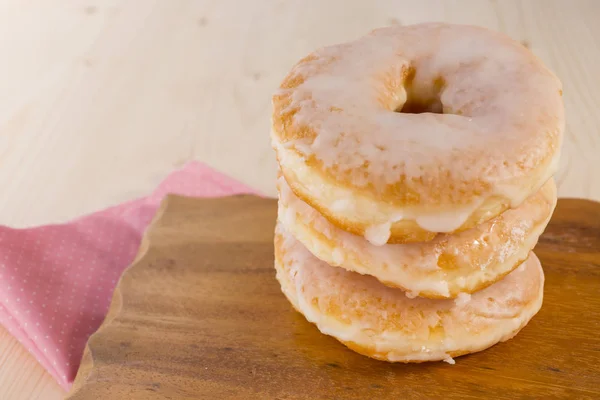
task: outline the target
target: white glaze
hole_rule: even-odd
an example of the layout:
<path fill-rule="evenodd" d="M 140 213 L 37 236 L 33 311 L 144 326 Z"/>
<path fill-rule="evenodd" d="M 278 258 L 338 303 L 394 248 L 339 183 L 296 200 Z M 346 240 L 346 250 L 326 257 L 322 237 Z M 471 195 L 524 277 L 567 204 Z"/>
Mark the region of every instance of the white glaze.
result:
<path fill-rule="evenodd" d="M 345 342 L 352 342 L 375 351 L 390 361 L 407 361 L 450 360 L 452 353 L 477 351 L 513 336 L 538 310 L 541 305 L 543 288 L 543 273 L 535 255 L 531 255 L 523 271 L 514 271 L 503 280 L 479 292 L 457 305 L 454 300 L 407 299 L 400 290 L 388 288 L 371 278 L 329 266 L 314 257 L 279 224 L 276 230 L 276 237 L 282 239 L 280 244 L 276 238 L 276 260 L 277 276 L 281 283 L 283 292 L 306 318 L 317 325 L 320 331 Z M 434 333 L 430 330 L 439 326 L 444 328 Z"/>
<path fill-rule="evenodd" d="M 437 228 L 442 232 L 452 232 L 453 228 L 462 226 L 470 215 L 481 206 L 482 197 L 469 204 L 457 207 L 457 213 L 432 207 L 402 207 L 374 202 L 370 199 L 345 187 L 328 185 L 319 175 L 311 175 L 305 163 L 304 159 L 294 152 L 287 152 L 279 151 L 278 155 L 281 164 L 289 167 L 298 183 L 302 184 L 307 193 L 320 194 L 312 200 L 326 199 L 325 203 L 319 203 L 322 207 L 327 208 L 328 198 L 335 207 L 330 209 L 338 214 L 352 216 L 361 215 L 377 222 L 374 227 L 403 220 L 414 220 L 422 229 Z M 517 190 L 507 185 L 497 189 L 494 195 L 504 196 L 508 199 L 513 198 L 521 202 L 523 192 L 528 194 L 529 190 L 524 190 L 520 185 Z M 275 141 L 273 146 L 281 150 L 283 146 Z M 550 177 L 539 180 L 544 183 L 552 178 Z"/>
<path fill-rule="evenodd" d="M 475 209 L 476 210 L 481 205 L 482 199 L 478 199 L 480 200 L 467 206 L 447 212 L 434 214 L 435 215 L 424 215 L 418 216 L 415 220 L 420 227 L 429 231 L 443 233 L 452 232 L 463 226 Z"/>
<path fill-rule="evenodd" d="M 516 209 L 509 210 L 501 216 L 501 223 L 494 219 L 475 228 L 452 235 L 442 235 L 429 242 L 400 244 L 374 244 L 359 236 L 346 232 L 327 221 L 321 214 L 294 195 L 284 178 L 280 177 L 277 182 L 280 199 L 278 217 L 282 224 L 317 257 L 332 265 L 344 267 L 356 272 L 374 276 L 386 284 L 405 288 L 407 297 L 415 297 L 421 293 L 435 294 L 441 297 L 450 297 L 450 285 L 454 293 L 471 290 L 488 281 L 494 281 L 514 268 L 533 248 L 548 222 L 556 203 L 556 187 L 551 180 L 541 190 Z M 439 267 L 445 254 L 453 257 L 455 265 L 447 270 Z"/>
<path fill-rule="evenodd" d="M 387 222 L 385 223 L 371 226 L 366 229 L 364 235 L 365 239 L 371 243 L 377 246 L 381 246 L 387 243 L 389 239 L 391 232 L 391 222 Z"/>
<path fill-rule="evenodd" d="M 455 360 L 451 357 L 447 357 L 447 358 L 443 360 L 445 362 L 449 364 L 453 365 L 455 364 Z"/>
<path fill-rule="evenodd" d="M 459 293 L 459 294 L 455 300 L 455 303 L 457 307 L 461 307 L 468 303 L 471 299 L 471 295 L 466 293 Z"/>
<path fill-rule="evenodd" d="M 305 77 L 304 83 L 292 90 L 292 107 L 300 107 L 294 117 L 295 123 L 318 127 L 318 134 L 309 147 L 301 149 L 304 155 L 315 155 L 327 165 L 350 170 L 360 165 L 366 160 L 370 161 L 369 172 L 386 183 L 395 182 L 399 169 L 409 177 L 422 176 L 423 168 L 438 167 L 429 163 L 436 157 L 450 157 L 452 152 L 479 151 L 492 157 L 478 157 L 474 160 L 452 160 L 460 162 L 448 166 L 465 178 L 478 178 L 483 170 L 489 169 L 489 163 L 510 161 L 499 178 L 509 179 L 516 175 L 516 160 L 531 166 L 547 153 L 547 149 L 540 149 L 539 142 L 531 144 L 529 155 L 517 148 L 528 142 L 521 129 L 515 129 L 516 124 L 531 125 L 530 135 L 537 135 L 540 115 L 557 120 L 555 126 L 559 127 L 560 83 L 537 59 L 519 45 L 498 34 L 476 28 L 438 24 L 423 24 L 400 28 L 382 29 L 346 45 L 326 47 L 317 51 L 315 60 L 297 65 L 292 74 Z M 430 82 L 443 75 L 446 84 L 440 98 L 448 111 L 468 110 L 470 115 L 442 114 L 412 114 L 394 113 L 384 109 L 376 100 L 381 89 L 377 79 L 386 73 L 400 78 L 408 67 L 415 67 L 414 91 L 431 92 Z M 397 99 L 401 104 L 406 97 L 404 82 L 399 81 Z M 455 66 L 477 64 L 477 69 Z M 330 112 L 329 107 L 340 108 L 343 112 Z M 477 98 L 481 90 L 486 92 L 482 99 Z M 368 182 L 356 175 L 356 181 Z M 484 164 L 473 165 L 473 161 Z"/>
<path fill-rule="evenodd" d="M 299 183 L 321 206 L 361 222 L 371 220 L 374 226 L 389 222 L 391 213 L 402 215 L 406 219 L 416 219 L 421 228 L 445 232 L 465 221 L 487 199 L 497 196 L 506 198 L 514 208 L 542 185 L 556 169 L 564 127 L 564 110 L 561 97 L 562 84 L 538 59 L 516 42 L 503 35 L 475 27 L 433 23 L 381 29 L 355 41 L 318 50 L 308 60 L 295 66 L 289 77 L 302 77 L 302 83 L 292 88 L 281 88 L 275 96 L 286 99 L 276 118 L 293 110 L 292 124 L 284 128 L 300 133 L 285 137 L 285 148 L 279 148 L 282 127 L 274 123 L 273 140 L 282 169 L 295 172 Z M 413 188 L 419 193 L 420 203 L 414 207 L 388 207 L 368 196 L 357 201 L 332 203 L 337 199 L 352 198 L 356 188 L 368 188 L 377 194 L 390 184 L 395 184 L 401 177 L 408 181 L 426 182 Z M 411 114 L 392 112 L 412 98 L 434 99 L 439 97 L 446 114 Z M 488 189 L 481 192 L 480 198 L 470 198 L 467 206 L 460 197 L 462 183 L 468 186 L 483 181 Z M 326 180 L 311 167 L 304 171 L 297 170 L 311 156 L 327 174 Z M 347 192 L 340 188 L 330 188 L 332 180 L 350 182 Z M 409 68 L 414 69 L 415 75 L 410 84 L 404 79 Z M 433 84 L 441 76 L 444 82 L 438 95 Z M 446 191 L 443 203 L 435 199 L 437 189 Z"/>

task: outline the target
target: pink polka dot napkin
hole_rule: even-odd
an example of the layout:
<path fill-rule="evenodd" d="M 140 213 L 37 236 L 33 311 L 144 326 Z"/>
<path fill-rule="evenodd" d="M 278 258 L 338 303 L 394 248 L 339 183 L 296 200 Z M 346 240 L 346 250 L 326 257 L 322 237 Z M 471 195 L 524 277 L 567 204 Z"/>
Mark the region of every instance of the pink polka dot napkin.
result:
<path fill-rule="evenodd" d="M 134 259 L 144 231 L 152 219 L 163 197 L 169 193 L 199 197 L 217 197 L 242 193 L 253 193 L 251 189 L 195 161 L 168 176 L 150 196 L 122 204 L 75 220 L 69 223 L 24 229 L 13 229 L 0 226 L 0 323 L 28 349 L 64 389 L 68 390 L 73 382 L 87 339 L 101 324 L 108 309 L 113 290 L 122 272 Z"/>

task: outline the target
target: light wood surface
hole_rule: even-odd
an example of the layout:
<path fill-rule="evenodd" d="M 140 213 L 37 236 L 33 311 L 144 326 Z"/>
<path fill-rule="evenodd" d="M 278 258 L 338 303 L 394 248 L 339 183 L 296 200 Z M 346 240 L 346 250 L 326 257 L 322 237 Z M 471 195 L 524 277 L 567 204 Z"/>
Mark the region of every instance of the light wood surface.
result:
<path fill-rule="evenodd" d="M 600 320 L 600 298 L 596 296 L 600 281 L 600 203 L 582 200 L 559 200 L 555 215 L 536 249 L 544 267 L 546 278 L 543 308 L 516 337 L 482 352 L 457 358 L 454 367 L 441 362 L 415 365 L 393 364 L 372 360 L 353 352 L 332 338 L 322 334 L 293 309 L 281 292 L 273 266 L 273 232 L 277 201 L 249 196 L 239 196 L 220 199 L 192 199 L 172 196 L 166 200 L 146 234 L 136 261 L 124 274 L 116 289 L 107 319 L 89 341 L 69 400 L 122 399 L 335 399 L 488 398 L 512 400 L 518 398 L 556 398 L 585 399 L 600 398 L 597 380 L 600 375 L 600 339 L 596 333 Z"/>
<path fill-rule="evenodd" d="M 431 20 L 477 24 L 505 32 L 529 45 L 563 80 L 567 117 L 567 130 L 558 182 L 560 196 L 600 199 L 599 161 L 600 55 L 600 1 L 594 0 L 327 0 L 293 1 L 175 0 L 0 0 L 0 188 L 0 223 L 18 227 L 61 221 L 148 193 L 167 172 L 191 159 L 202 160 L 268 194 L 274 194 L 275 163 L 268 143 L 270 94 L 294 62 L 316 47 L 354 38 L 375 27 L 397 23 L 407 24 Z M 62 393 L 6 332 L 0 330 L 0 399 L 29 399 L 44 391 L 44 399 L 60 398 Z"/>

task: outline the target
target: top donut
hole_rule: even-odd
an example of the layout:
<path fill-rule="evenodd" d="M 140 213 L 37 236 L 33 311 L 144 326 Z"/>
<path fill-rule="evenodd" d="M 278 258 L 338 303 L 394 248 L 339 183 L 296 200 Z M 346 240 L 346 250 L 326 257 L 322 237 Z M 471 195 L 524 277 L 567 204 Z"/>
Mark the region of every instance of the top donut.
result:
<path fill-rule="evenodd" d="M 556 172 L 564 128 L 564 111 L 561 82 L 541 61 L 522 45 L 506 36 L 480 27 L 434 23 L 378 29 L 357 40 L 320 49 L 299 61 L 283 81 L 273 98 L 272 141 L 282 173 L 296 195 L 318 210 L 335 225 L 353 233 L 363 235 L 375 244 L 400 243 L 432 240 L 437 234 L 464 230 L 495 217 L 507 209 L 516 207 L 536 191 Z"/>

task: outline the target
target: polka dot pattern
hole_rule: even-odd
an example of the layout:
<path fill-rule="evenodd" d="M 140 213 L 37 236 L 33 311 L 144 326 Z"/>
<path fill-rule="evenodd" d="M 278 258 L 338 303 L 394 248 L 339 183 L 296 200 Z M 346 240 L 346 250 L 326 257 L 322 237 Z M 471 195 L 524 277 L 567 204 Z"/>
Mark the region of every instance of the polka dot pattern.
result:
<path fill-rule="evenodd" d="M 109 307 L 113 291 L 122 272 L 134 259 L 144 231 L 152 219 L 163 197 L 169 193 L 198 197 L 216 197 L 242 193 L 254 193 L 251 189 L 199 163 L 192 162 L 168 176 L 150 196 L 119 205 L 75 220 L 69 223 L 24 229 L 13 229 L 0 226 L 0 323 L 26 347 L 65 390 L 69 389 L 76 374 L 87 339 L 101 324 Z"/>

